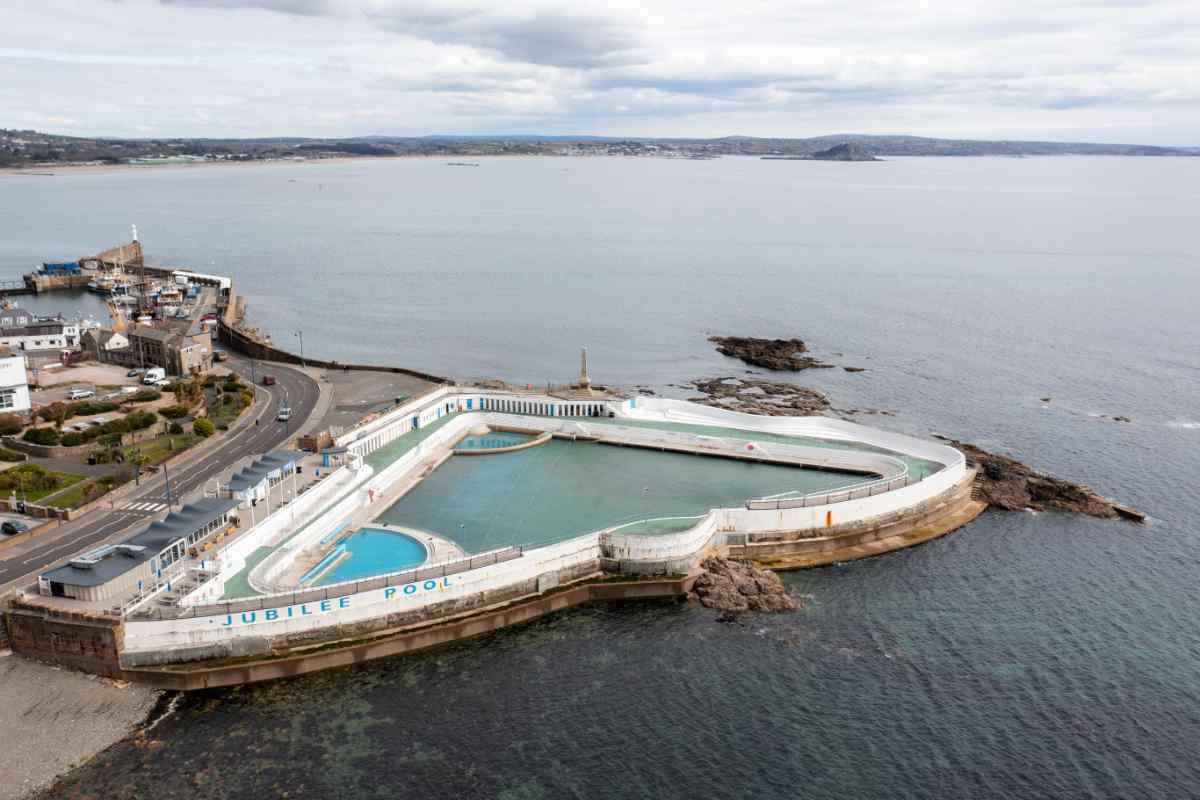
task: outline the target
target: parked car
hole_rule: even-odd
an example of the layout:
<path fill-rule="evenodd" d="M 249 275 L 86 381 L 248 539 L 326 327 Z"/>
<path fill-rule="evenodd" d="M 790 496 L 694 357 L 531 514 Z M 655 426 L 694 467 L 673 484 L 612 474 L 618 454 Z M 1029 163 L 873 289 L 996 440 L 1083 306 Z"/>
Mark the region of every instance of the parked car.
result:
<path fill-rule="evenodd" d="M 276 376 L 268 374 L 263 376 L 262 381 L 263 386 L 271 386 L 276 384 Z"/>
<path fill-rule="evenodd" d="M 130 370 L 126 373 L 126 377 L 131 378 L 140 376 L 146 372 L 146 368 L 135 368 Z"/>
<path fill-rule="evenodd" d="M 0 527 L 0 531 L 5 535 L 10 536 L 18 534 L 29 530 L 29 526 L 20 521 L 10 520 L 3 523 Z"/>
<path fill-rule="evenodd" d="M 220 350 L 214 350 L 213 356 L 215 362 L 223 362 L 227 360 L 228 356 L 227 352 Z"/>
<path fill-rule="evenodd" d="M 290 408 L 288 406 L 284 406 L 279 409 L 276 420 L 286 422 L 290 420 L 291 412 Z"/>
<path fill-rule="evenodd" d="M 92 388 L 75 387 L 70 390 L 68 394 L 68 399 L 73 401 L 83 399 L 90 398 L 95 396 L 95 392 Z"/>
<path fill-rule="evenodd" d="M 153 382 L 152 386 L 160 388 L 164 388 L 170 386 L 173 382 L 169 379 L 163 378 Z"/>
<path fill-rule="evenodd" d="M 146 385 L 153 385 L 167 376 L 164 369 L 160 367 L 156 367 L 147 370 L 141 382 Z"/>

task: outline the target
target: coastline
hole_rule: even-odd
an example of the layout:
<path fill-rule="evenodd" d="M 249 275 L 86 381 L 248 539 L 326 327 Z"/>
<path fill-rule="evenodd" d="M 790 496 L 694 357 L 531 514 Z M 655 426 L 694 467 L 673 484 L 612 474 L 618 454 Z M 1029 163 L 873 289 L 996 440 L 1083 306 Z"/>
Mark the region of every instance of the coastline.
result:
<path fill-rule="evenodd" d="M 410 160 L 422 160 L 445 161 L 461 167 L 461 159 L 484 160 L 527 158 L 593 159 L 598 158 L 635 158 L 674 161 L 709 160 L 657 155 L 630 156 L 616 154 L 577 156 L 549 153 L 497 154 L 473 154 L 466 156 L 459 154 L 431 154 L 415 153 L 384 156 L 376 155 L 343 155 L 315 158 L 233 160 L 140 164 L 85 164 L 57 163 L 41 164 L 18 167 L 0 167 L 0 177 L 28 176 L 55 177 L 60 174 L 99 174 L 142 170 L 193 169 L 224 167 L 234 168 L 252 166 L 307 166 L 321 164 L 343 164 L 353 162 L 364 162 Z"/>
<path fill-rule="evenodd" d="M 5 732 L 5 745 L 0 750 L 0 773 L 7 778 L 0 782 L 0 800 L 17 800 L 30 797 L 50 786 L 59 778 L 135 732 L 148 718 L 162 695 L 160 691 L 135 683 L 117 681 L 77 671 L 55 667 L 14 655 L 0 657 L 0 726 Z"/>

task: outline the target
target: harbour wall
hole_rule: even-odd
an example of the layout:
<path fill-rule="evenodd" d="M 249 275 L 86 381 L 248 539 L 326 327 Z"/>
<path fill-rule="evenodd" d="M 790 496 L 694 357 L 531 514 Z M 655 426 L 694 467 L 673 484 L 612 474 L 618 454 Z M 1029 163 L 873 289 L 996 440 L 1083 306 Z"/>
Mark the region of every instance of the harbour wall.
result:
<path fill-rule="evenodd" d="M 295 354 L 253 338 L 220 320 L 218 324 L 218 339 L 228 348 L 254 359 L 330 369 L 337 369 L 386 372 L 408 375 L 437 384 L 443 384 L 451 382 L 448 378 L 406 368 L 387 366 L 350 364 L 311 358 L 302 358 Z"/>

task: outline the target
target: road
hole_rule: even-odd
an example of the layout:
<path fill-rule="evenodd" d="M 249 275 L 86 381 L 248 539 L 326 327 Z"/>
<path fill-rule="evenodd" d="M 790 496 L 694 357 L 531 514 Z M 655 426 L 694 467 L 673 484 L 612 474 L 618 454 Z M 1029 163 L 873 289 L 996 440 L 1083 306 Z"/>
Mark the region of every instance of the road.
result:
<path fill-rule="evenodd" d="M 252 364 L 247 360 L 231 353 L 226 366 L 248 379 L 254 374 L 259 388 L 269 393 L 270 403 L 259 424 L 251 424 L 238 430 L 203 456 L 177 469 L 168 468 L 172 506 L 178 509 L 178 499 L 202 488 L 242 459 L 278 448 L 306 421 L 315 408 L 319 393 L 316 381 L 299 371 L 262 362 Z M 142 488 L 117 502 L 115 509 L 98 509 L 47 534 L 31 547 L 17 546 L 0 560 L 0 594 L 34 582 L 37 574 L 54 562 L 92 547 L 126 528 L 133 533 L 152 518 L 158 518 L 166 509 L 167 487 L 161 470 L 149 480 L 143 479 Z M 277 409 L 285 398 L 292 411 L 291 420 L 285 424 L 275 419 Z M 273 374 L 278 381 L 267 388 L 260 384 L 264 373 Z M 257 407 L 249 413 L 258 413 Z"/>

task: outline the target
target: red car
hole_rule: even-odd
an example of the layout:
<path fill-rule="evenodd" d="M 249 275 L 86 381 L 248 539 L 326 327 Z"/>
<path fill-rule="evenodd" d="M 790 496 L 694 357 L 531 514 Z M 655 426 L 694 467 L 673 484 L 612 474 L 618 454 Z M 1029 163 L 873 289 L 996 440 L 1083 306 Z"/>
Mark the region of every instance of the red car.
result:
<path fill-rule="evenodd" d="M 276 380 L 275 376 L 271 375 L 264 375 L 261 383 L 265 386 L 271 386 L 276 384 Z"/>

